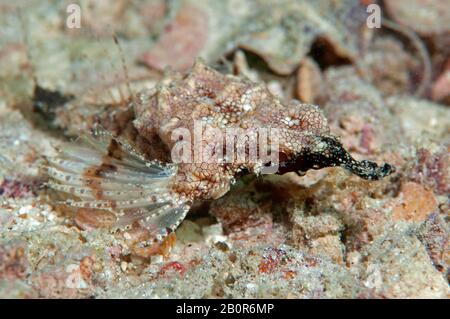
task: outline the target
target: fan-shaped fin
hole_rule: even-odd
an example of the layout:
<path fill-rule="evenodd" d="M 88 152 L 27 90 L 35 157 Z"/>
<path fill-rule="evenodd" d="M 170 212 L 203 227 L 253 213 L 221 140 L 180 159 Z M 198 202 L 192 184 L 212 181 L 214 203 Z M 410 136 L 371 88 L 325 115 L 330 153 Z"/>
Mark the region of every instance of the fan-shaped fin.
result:
<path fill-rule="evenodd" d="M 140 246 L 152 245 L 155 241 L 160 242 L 169 234 L 174 231 L 184 219 L 190 208 L 190 203 L 187 201 L 179 201 L 175 203 L 163 203 L 159 206 L 154 205 L 133 210 L 122 210 L 123 215 L 117 220 L 115 227 L 122 228 L 135 222 L 138 222 L 140 226 L 148 230 L 149 234 L 149 238 L 145 241 L 140 243 Z"/>
<path fill-rule="evenodd" d="M 74 207 L 107 210 L 115 213 L 117 220 L 113 228 L 125 228 L 136 222 L 149 231 L 151 240 L 161 240 L 169 233 L 175 230 L 186 215 L 190 207 L 189 201 L 179 196 L 170 189 L 176 174 L 176 166 L 148 160 L 126 142 L 114 136 L 100 127 L 96 127 L 92 136 L 82 136 L 73 143 L 69 143 L 60 148 L 57 156 L 48 158 L 46 167 L 49 178 L 48 186 L 55 190 L 69 194 L 73 197 L 63 203 Z"/>

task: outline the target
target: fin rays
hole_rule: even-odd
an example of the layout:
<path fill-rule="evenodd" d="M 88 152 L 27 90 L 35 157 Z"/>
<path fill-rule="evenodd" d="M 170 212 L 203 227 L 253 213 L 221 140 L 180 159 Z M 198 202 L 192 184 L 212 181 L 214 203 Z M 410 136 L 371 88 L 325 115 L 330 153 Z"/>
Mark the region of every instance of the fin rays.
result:
<path fill-rule="evenodd" d="M 190 207 L 189 201 L 171 192 L 171 185 L 176 174 L 176 167 L 169 164 L 165 165 L 155 161 L 149 161 L 126 142 L 97 126 L 91 136 L 86 135 L 82 136 L 73 143 L 67 144 L 60 148 L 56 157 L 47 158 L 48 163 L 45 167 L 49 178 L 48 186 L 57 191 L 72 195 L 64 203 L 72 207 L 106 210 L 113 212 L 116 216 L 117 220 L 113 228 L 125 228 L 136 222 L 149 231 L 152 239 L 161 240 L 178 226 L 186 215 Z"/>

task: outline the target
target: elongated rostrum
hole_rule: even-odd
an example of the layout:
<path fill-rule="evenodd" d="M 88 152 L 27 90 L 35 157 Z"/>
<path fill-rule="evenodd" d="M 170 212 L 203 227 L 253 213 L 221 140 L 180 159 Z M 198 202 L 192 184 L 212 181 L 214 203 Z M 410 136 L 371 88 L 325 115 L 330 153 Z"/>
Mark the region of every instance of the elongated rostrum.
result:
<path fill-rule="evenodd" d="M 330 133 L 326 118 L 318 107 L 293 100 L 284 106 L 265 86 L 236 76 L 221 74 L 197 60 L 189 74 L 169 73 L 154 89 L 138 93 L 122 111 L 106 117 L 110 121 L 100 120 L 91 133 L 81 136 L 77 141 L 63 145 L 56 156 L 48 158 L 49 187 L 70 194 L 66 204 L 74 207 L 111 211 L 116 217 L 113 228 L 126 228 L 136 224 L 148 230 L 149 240 L 140 243 L 144 246 L 160 240 L 176 229 L 195 201 L 215 199 L 224 195 L 239 176 L 246 173 L 259 174 L 266 172 L 281 174 L 292 172 L 302 173 L 310 169 L 339 166 L 367 180 L 378 180 L 392 173 L 395 169 L 388 164 L 378 165 L 372 162 L 355 160 Z"/>

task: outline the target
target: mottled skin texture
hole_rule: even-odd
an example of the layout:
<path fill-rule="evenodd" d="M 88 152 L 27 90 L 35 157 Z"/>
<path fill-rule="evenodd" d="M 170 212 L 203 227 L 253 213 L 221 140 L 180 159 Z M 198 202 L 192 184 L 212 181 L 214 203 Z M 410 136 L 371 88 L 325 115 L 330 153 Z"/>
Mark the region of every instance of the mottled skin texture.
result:
<path fill-rule="evenodd" d="M 327 121 L 318 107 L 294 101 L 285 106 L 262 85 L 234 76 L 221 74 L 198 61 L 188 75 L 170 74 L 153 90 L 139 93 L 130 103 L 128 107 L 98 115 L 93 134 L 81 136 L 79 143 L 66 144 L 55 158 L 48 158 L 49 186 L 75 197 L 67 200 L 66 204 L 76 207 L 82 212 L 77 215 L 79 224 L 102 224 L 106 227 L 121 228 L 139 227 L 148 231 L 148 239 L 143 245 L 152 244 L 153 240 L 161 240 L 177 228 L 194 202 L 218 198 L 224 195 L 238 176 L 247 173 L 262 174 L 270 167 L 272 173 L 296 172 L 300 174 L 310 169 L 334 166 L 341 166 L 366 179 L 379 179 L 391 173 L 394 169 L 387 164 L 379 167 L 374 163 L 354 160 L 336 139 L 330 135 Z M 180 152 L 186 156 L 188 149 L 191 154 L 185 161 L 175 160 L 182 144 L 187 147 Z M 106 211 L 113 213 L 116 220 L 108 214 L 107 222 L 101 221 Z M 232 136 L 227 135 L 231 129 L 241 129 Z M 269 149 L 272 156 L 263 156 Z M 103 214 L 95 214 L 101 209 Z M 91 213 L 97 217 L 90 219 Z"/>
<path fill-rule="evenodd" d="M 172 149 L 177 141 L 172 141 L 172 132 L 178 128 L 186 128 L 194 135 L 194 121 L 200 120 L 204 123 L 203 132 L 210 128 L 220 129 L 223 133 L 228 128 L 241 128 L 251 133 L 261 128 L 275 128 L 279 130 L 279 142 L 280 174 L 295 170 L 299 173 L 311 168 L 318 168 L 341 165 L 367 179 L 378 179 L 390 173 L 393 169 L 387 164 L 380 168 L 376 164 L 364 161 L 360 162 L 353 160 L 334 137 L 330 136 L 326 118 L 318 107 L 293 100 L 287 105 L 283 105 L 263 84 L 256 84 L 248 80 L 229 75 L 222 75 L 198 60 L 188 75 L 173 74 L 168 76 L 155 91 L 139 93 L 136 100 L 134 125 L 140 135 L 149 140 L 161 139 L 168 149 Z M 225 194 L 237 175 L 243 171 L 258 174 L 262 166 L 268 164 L 261 161 L 254 162 L 206 163 L 204 161 L 196 163 L 179 163 L 178 174 L 173 186 L 174 191 L 194 199 L 215 199 Z M 205 134 L 202 140 L 202 150 L 203 158 L 210 158 L 213 151 L 206 146 L 214 139 Z M 194 137 L 191 141 L 192 148 L 195 152 Z"/>

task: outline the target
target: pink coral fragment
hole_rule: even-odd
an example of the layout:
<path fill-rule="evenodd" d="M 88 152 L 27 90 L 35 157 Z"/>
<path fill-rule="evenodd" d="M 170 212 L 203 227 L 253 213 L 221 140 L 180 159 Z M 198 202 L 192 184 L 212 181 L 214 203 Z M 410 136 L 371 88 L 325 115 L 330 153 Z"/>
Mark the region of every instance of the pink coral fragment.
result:
<path fill-rule="evenodd" d="M 191 67 L 196 58 L 206 42 L 208 35 L 208 19 L 206 14 L 197 7 L 189 5 L 184 5 L 178 12 L 173 21 L 168 24 L 158 41 L 150 50 L 141 56 L 140 61 L 151 68 L 162 70 L 168 67 L 178 71 L 184 71 Z"/>

